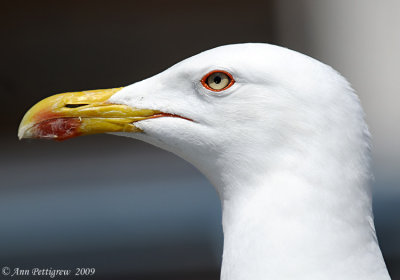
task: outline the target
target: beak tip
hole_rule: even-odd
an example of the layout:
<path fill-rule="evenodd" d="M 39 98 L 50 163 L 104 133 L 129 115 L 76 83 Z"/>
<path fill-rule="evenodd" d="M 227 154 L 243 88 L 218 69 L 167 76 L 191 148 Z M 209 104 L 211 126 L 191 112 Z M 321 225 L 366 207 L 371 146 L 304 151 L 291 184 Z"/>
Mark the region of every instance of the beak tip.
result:
<path fill-rule="evenodd" d="M 21 140 L 25 138 L 30 138 L 32 136 L 31 133 L 28 133 L 29 129 L 25 126 L 20 126 L 18 130 L 18 134 L 17 135 L 19 140 Z"/>

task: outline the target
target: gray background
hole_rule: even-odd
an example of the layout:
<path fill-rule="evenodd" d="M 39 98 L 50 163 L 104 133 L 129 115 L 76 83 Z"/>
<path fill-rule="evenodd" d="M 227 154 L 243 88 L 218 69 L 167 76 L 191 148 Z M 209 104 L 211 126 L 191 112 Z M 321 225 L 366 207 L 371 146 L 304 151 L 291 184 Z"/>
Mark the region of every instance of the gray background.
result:
<path fill-rule="evenodd" d="M 59 92 L 124 86 L 153 75 L 181 60 L 204 50 L 224 44 L 244 42 L 266 42 L 282 45 L 305 53 L 331 65 L 348 78 L 360 95 L 374 139 L 374 207 L 377 232 L 384 255 L 393 279 L 400 279 L 400 187 L 399 81 L 400 50 L 399 21 L 400 2 L 396 0 L 374 1 L 370 0 L 222 1 L 72 1 L 1 1 L 0 18 L 1 98 L 0 123 L 1 127 L 0 164 L 0 267 L 72 269 L 76 267 L 96 267 L 95 279 L 218 279 L 222 245 L 219 201 L 213 188 L 201 174 L 187 163 L 173 155 L 144 143 L 125 138 L 105 135 L 89 136 L 58 143 L 43 141 L 18 141 L 16 135 L 19 122 L 27 109 L 42 98 Z"/>

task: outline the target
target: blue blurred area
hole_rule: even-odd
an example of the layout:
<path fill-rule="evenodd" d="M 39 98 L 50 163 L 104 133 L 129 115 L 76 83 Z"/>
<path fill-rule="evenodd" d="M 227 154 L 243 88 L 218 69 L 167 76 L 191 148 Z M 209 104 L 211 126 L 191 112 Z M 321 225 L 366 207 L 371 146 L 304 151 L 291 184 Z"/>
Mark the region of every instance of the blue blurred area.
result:
<path fill-rule="evenodd" d="M 202 279 L 217 279 L 221 260 L 223 239 L 220 221 L 220 202 L 214 189 L 206 179 L 190 165 L 174 155 L 133 139 L 105 135 L 84 137 L 60 143 L 43 141 L 28 141 L 18 142 L 12 135 L 3 135 L 3 148 L 0 163 L 1 190 L 0 205 L 0 264 L 12 267 L 52 267 L 56 268 L 95 267 L 97 278 L 105 277 L 122 278 L 126 275 L 135 279 L 150 279 L 159 275 L 177 277 L 188 271 L 190 275 L 203 275 Z M 375 217 L 378 235 L 386 260 L 390 266 L 393 279 L 398 279 L 399 273 L 397 266 L 400 257 L 399 226 L 398 218 L 400 197 L 395 188 L 378 186 L 383 182 L 376 182 L 374 189 L 374 198 Z M 395 184 L 398 182 L 384 182 L 384 184 Z"/>
<path fill-rule="evenodd" d="M 173 273 L 181 271 L 218 273 L 222 251 L 222 231 L 220 223 L 220 203 L 215 191 L 205 178 L 187 163 L 171 154 L 134 140 L 111 136 L 94 136 L 62 143 L 9 141 L 4 143 L 0 165 L 1 188 L 0 207 L 0 264 L 12 267 L 96 267 L 96 276 L 152 275 Z"/>
<path fill-rule="evenodd" d="M 400 279 L 400 218 L 399 220 L 400 212 L 400 194 L 399 187 L 400 178 L 392 177 L 392 180 L 377 180 L 373 185 L 373 205 L 375 221 L 375 225 L 379 243 L 390 274 L 393 280 Z"/>

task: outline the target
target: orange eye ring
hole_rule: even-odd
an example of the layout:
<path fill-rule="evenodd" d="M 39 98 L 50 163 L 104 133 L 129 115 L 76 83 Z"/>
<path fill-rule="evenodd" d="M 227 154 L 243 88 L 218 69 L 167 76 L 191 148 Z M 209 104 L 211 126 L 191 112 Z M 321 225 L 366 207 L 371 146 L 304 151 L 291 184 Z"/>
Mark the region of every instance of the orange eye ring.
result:
<path fill-rule="evenodd" d="M 228 72 L 221 70 L 213 70 L 205 75 L 201 80 L 202 85 L 207 89 L 215 92 L 219 92 L 227 89 L 232 86 L 235 82 L 235 81 L 232 75 Z M 210 84 L 209 78 L 211 77 L 213 76 L 219 79 L 219 82 L 221 82 L 221 79 L 227 79 L 227 81 L 223 81 L 227 84 L 221 88 L 212 87 Z"/>

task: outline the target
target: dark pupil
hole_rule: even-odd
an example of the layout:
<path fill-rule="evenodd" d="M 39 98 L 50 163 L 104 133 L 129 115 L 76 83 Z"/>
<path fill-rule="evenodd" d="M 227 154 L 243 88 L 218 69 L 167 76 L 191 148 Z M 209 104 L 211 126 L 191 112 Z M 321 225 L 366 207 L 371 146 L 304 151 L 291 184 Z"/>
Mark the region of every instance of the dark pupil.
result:
<path fill-rule="evenodd" d="M 215 78 L 214 76 L 214 82 L 215 84 L 219 84 L 221 81 L 222 80 L 220 76 L 216 76 Z"/>

